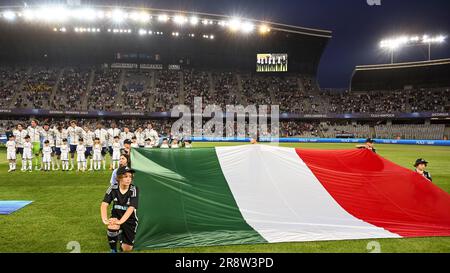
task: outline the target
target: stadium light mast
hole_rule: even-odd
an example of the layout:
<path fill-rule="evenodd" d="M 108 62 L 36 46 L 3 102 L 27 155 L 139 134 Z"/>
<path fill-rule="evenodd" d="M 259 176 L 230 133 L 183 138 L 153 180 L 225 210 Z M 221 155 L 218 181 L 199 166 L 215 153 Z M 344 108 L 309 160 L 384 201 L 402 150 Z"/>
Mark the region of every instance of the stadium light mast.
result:
<path fill-rule="evenodd" d="M 441 44 L 445 42 L 446 38 L 445 36 L 441 35 L 437 36 L 433 38 L 431 38 L 427 35 L 424 35 L 422 39 L 422 41 L 423 43 L 428 45 L 428 59 L 430 62 L 431 58 L 431 54 L 432 44 Z"/>
<path fill-rule="evenodd" d="M 395 50 L 397 50 L 402 47 L 411 46 L 428 45 L 428 61 L 432 60 L 431 59 L 431 52 L 433 44 L 440 44 L 444 43 L 447 37 L 443 35 L 439 35 L 434 37 L 430 37 L 429 35 L 423 35 L 422 37 L 416 36 L 403 36 L 395 38 L 387 39 L 380 41 L 380 48 L 384 49 L 389 50 L 391 59 L 391 64 L 395 63 L 394 62 L 394 54 Z"/>

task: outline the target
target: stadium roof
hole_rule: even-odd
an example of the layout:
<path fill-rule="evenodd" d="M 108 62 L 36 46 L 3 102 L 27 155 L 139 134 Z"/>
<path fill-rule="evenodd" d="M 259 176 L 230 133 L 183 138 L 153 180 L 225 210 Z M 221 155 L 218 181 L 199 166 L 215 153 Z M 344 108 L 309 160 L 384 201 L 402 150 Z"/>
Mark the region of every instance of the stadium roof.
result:
<path fill-rule="evenodd" d="M 396 90 L 402 90 L 406 88 L 427 88 L 450 87 L 450 59 L 439 59 L 441 60 L 424 61 L 374 65 L 364 65 L 356 66 L 352 77 L 350 89 L 354 91 Z"/>
<path fill-rule="evenodd" d="M 163 62 L 167 64 L 189 64 L 193 67 L 248 70 L 255 71 L 257 53 L 288 53 L 289 62 L 288 71 L 315 74 L 324 49 L 331 37 L 331 31 L 296 26 L 266 21 L 214 14 L 174 10 L 130 7 L 104 6 L 96 6 L 54 6 L 50 7 L 30 6 L 25 7 L 19 6 L 0 7 L 0 35 L 7 38 L 7 43 L 0 44 L 0 58 L 3 62 L 12 63 L 30 62 L 43 63 L 42 55 L 46 56 L 45 61 L 51 63 L 66 61 L 106 63 L 113 63 L 118 52 L 123 56 L 134 54 L 149 56 L 149 62 Z"/>
<path fill-rule="evenodd" d="M 172 21 L 180 24 L 193 22 L 188 20 L 196 16 L 198 21 L 194 24 L 217 25 L 233 28 L 230 24 L 235 20 L 239 21 L 235 27 L 245 29 L 247 27 L 252 31 L 259 26 L 264 26 L 270 28 L 267 30 L 274 30 L 298 34 L 328 38 L 332 38 L 332 31 L 319 29 L 290 25 L 268 21 L 224 15 L 208 13 L 177 10 L 122 6 L 100 5 L 78 6 L 60 6 L 28 6 L 24 8 L 23 6 L 0 6 L 0 10 L 2 19 L 10 20 L 22 18 L 26 20 L 33 18 L 50 23 L 61 22 L 66 22 L 70 19 L 75 19 L 75 21 L 98 21 L 111 20 L 113 21 L 119 17 L 124 21 L 148 24 L 152 19 L 155 21 Z M 166 16 L 166 18 L 160 17 L 161 16 Z M 207 22 L 203 22 L 206 18 Z"/>

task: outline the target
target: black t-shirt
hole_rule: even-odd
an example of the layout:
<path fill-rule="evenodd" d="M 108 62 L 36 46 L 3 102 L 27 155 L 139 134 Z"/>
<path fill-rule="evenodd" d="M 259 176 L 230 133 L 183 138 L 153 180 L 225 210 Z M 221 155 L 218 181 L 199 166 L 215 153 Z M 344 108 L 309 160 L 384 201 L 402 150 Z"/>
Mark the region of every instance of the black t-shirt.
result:
<path fill-rule="evenodd" d="M 134 213 L 130 216 L 126 222 L 133 223 L 133 224 L 137 222 L 136 211 L 138 208 L 138 198 L 139 192 L 137 187 L 131 184 L 128 190 L 125 194 L 121 193 L 118 185 L 111 185 L 108 189 L 103 200 L 103 201 L 109 204 L 113 201 L 113 204 L 111 216 L 120 220 L 123 216 L 130 205 L 135 208 Z"/>

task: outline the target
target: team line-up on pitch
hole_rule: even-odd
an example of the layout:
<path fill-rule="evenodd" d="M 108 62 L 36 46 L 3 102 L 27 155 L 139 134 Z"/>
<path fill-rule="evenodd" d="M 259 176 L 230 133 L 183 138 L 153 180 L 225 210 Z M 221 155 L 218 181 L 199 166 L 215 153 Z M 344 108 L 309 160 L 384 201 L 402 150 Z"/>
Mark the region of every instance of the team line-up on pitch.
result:
<path fill-rule="evenodd" d="M 68 171 L 75 169 L 75 162 L 78 171 L 106 169 L 106 156 L 109 152 L 111 159 L 110 170 L 118 167 L 121 154 L 130 155 L 130 148 L 170 148 L 191 147 L 191 141 L 189 140 L 179 143 L 178 139 L 174 139 L 170 142 L 165 137 L 161 142 L 157 131 L 153 129 L 152 124 L 148 123 L 146 129 L 139 128 L 133 133 L 128 127 L 124 127 L 122 132 L 115 123 L 111 123 L 111 128 L 105 129 L 101 123 L 97 123 L 95 130 L 88 126 L 79 127 L 76 120 L 70 121 L 70 126 L 65 129 L 62 125 L 54 126 L 47 124 L 40 126 L 38 120 L 32 120 L 29 126 L 25 128 L 23 124 L 17 124 L 15 130 L 9 135 L 6 143 L 7 151 L 7 159 L 9 163 L 9 172 L 16 171 L 17 158 L 21 159 L 21 171 L 33 171 L 33 158 L 35 170 L 41 170 L 45 171 L 56 170 Z"/>

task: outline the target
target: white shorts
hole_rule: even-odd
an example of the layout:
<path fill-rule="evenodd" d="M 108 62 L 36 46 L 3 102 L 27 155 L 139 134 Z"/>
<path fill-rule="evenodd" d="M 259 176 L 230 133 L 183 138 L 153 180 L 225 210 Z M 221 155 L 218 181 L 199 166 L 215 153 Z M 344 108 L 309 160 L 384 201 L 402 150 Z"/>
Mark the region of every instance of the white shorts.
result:
<path fill-rule="evenodd" d="M 27 151 L 24 150 L 23 154 L 22 155 L 22 160 L 28 160 L 33 158 L 32 152 L 31 150 Z"/>
<path fill-rule="evenodd" d="M 118 160 L 116 161 L 120 160 L 120 152 L 118 153 L 113 153 L 112 160 Z"/>
<path fill-rule="evenodd" d="M 16 152 L 14 151 L 7 151 L 7 160 L 16 160 Z"/>
<path fill-rule="evenodd" d="M 60 156 L 61 161 L 68 161 L 69 159 L 68 153 L 61 153 L 61 158 Z"/>
<path fill-rule="evenodd" d="M 51 162 L 51 155 L 47 154 L 46 154 L 44 155 L 43 156 L 43 160 L 42 158 L 43 163 L 47 163 Z"/>
<path fill-rule="evenodd" d="M 83 154 L 77 154 L 77 162 L 85 162 L 86 160 L 85 155 Z"/>
<path fill-rule="evenodd" d="M 94 153 L 93 158 L 94 161 L 101 161 L 102 160 L 102 156 L 101 153 Z"/>

